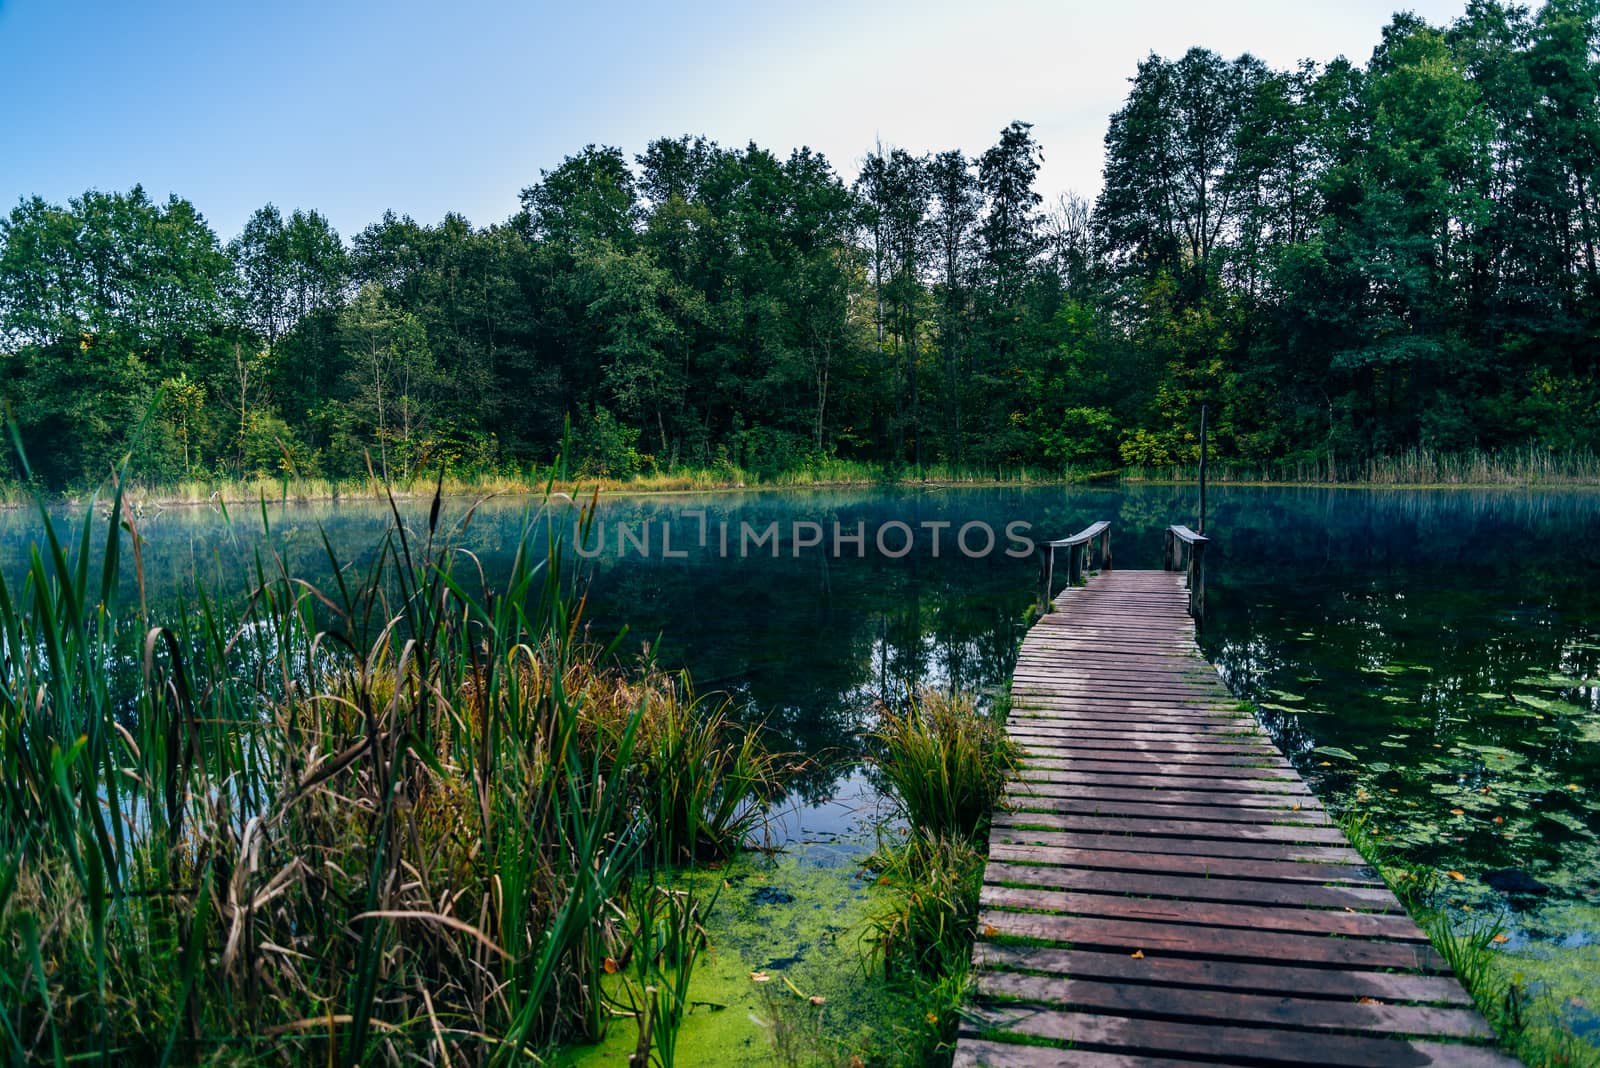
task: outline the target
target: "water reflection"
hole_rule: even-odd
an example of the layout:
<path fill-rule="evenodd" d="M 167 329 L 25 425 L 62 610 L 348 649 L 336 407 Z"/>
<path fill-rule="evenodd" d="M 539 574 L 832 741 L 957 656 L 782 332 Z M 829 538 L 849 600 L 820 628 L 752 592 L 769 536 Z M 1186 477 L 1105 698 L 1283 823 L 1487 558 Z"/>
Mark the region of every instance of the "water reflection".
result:
<path fill-rule="evenodd" d="M 1321 793 L 1337 805 L 1367 811 L 1406 860 L 1464 873 L 1452 896 L 1462 908 L 1513 910 L 1512 945 L 1600 939 L 1600 914 L 1579 907 L 1600 897 L 1600 545 L 1600 494 L 1583 492 L 1373 491 L 1220 487 L 1211 494 L 1208 613 L 1201 641 L 1236 691 L 1260 702 L 1267 727 Z M 1100 490 L 1013 487 L 973 489 L 908 488 L 709 494 L 603 500 L 597 518 L 609 526 L 652 523 L 648 557 L 631 545 L 585 560 L 586 619 L 599 637 L 627 629 L 621 648 L 691 670 L 701 691 L 724 690 L 750 718 L 766 721 L 779 745 L 817 758 L 798 788 L 792 834 L 828 834 L 872 806 L 871 784 L 856 765 L 875 708 L 925 684 L 992 693 L 1007 680 L 1038 584 L 1037 563 L 995 552 L 976 560 L 953 550 L 952 535 L 964 523 L 1028 523 L 1035 538 L 1060 537 L 1100 518 L 1111 519 L 1118 566 L 1159 567 L 1164 526 L 1194 519 L 1191 492 L 1166 486 Z M 206 508 L 173 510 L 141 520 L 144 575 L 156 615 L 173 610 L 197 584 L 239 592 L 253 572 L 264 520 L 290 569 L 316 581 L 328 578 L 328 549 L 357 570 L 370 565 L 388 509 L 367 503 L 246 509 L 227 523 Z M 452 538 L 494 579 L 506 571 L 523 529 L 570 528 L 566 503 L 543 515 L 524 501 L 488 501 L 467 518 L 465 501 L 446 509 L 446 525 L 465 523 Z M 0 568 L 15 578 L 38 528 L 32 515 L 0 515 Z M 869 531 L 864 553 L 794 545 L 795 522 Z M 944 532 L 938 553 L 924 534 L 903 557 L 879 552 L 870 532 L 893 521 Z M 723 556 L 715 530 L 779 524 L 778 542 Z M 413 529 L 423 526 L 425 501 L 402 508 Z M 126 570 L 124 598 L 138 596 Z"/>

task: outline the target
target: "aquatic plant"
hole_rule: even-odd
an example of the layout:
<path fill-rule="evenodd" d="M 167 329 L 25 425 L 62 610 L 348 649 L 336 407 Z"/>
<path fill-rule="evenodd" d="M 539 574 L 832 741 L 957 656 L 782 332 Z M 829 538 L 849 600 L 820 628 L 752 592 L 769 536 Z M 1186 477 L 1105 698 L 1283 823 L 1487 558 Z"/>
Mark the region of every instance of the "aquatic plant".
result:
<path fill-rule="evenodd" d="M 913 833 L 903 844 L 880 850 L 870 865 L 878 871 L 881 885 L 896 888 L 891 907 L 871 918 L 873 953 L 890 978 L 913 975 L 938 977 L 960 970 L 969 959 L 986 854 L 963 838 Z"/>
<path fill-rule="evenodd" d="M 1499 959 L 1503 924 L 1499 917 L 1478 918 L 1463 927 L 1439 899 L 1446 879 L 1436 869 L 1402 863 L 1371 826 L 1367 813 L 1340 815 L 1335 819 L 1354 848 L 1375 868 L 1418 923 L 1504 1045 L 1527 1064 L 1541 1068 L 1600 1068 L 1600 1050 L 1573 1033 L 1542 995 L 1531 993 L 1516 974 L 1508 974 Z M 1459 880 L 1461 873 L 1447 873 Z"/>
<path fill-rule="evenodd" d="M 880 847 L 869 864 L 892 892 L 885 907 L 870 918 L 869 960 L 882 966 L 886 978 L 907 986 L 918 1009 L 903 1027 L 902 1044 L 910 1064 L 946 1064 L 954 1049 L 959 1009 L 966 990 L 986 853 L 983 844 L 991 814 L 1017 761 L 1017 751 L 1004 729 L 1005 698 L 989 714 L 979 710 L 972 696 L 924 690 L 901 712 L 884 709 L 873 739 L 880 747 L 874 763 L 893 789 L 909 833 Z"/>
<path fill-rule="evenodd" d="M 646 794 L 652 807 L 657 849 L 666 862 L 681 862 L 726 857 L 746 846 L 767 820 L 767 807 L 784 775 L 786 758 L 763 747 L 758 730 L 746 727 L 734 720 L 730 703 L 724 698 L 717 703 L 693 697 L 686 684 L 681 692 L 667 692 L 653 707 L 646 727 L 650 734 L 646 759 Z"/>
<path fill-rule="evenodd" d="M 203 591 L 169 625 L 117 600 L 121 570 L 141 567 L 137 519 L 126 511 L 118 479 L 111 487 L 103 563 L 91 574 L 98 508 L 88 507 L 74 548 L 41 505 L 42 541 L 19 588 L 0 586 L 0 1042 L 12 1062 L 85 1060 L 160 1063 L 258 1058 L 397 1064 L 411 1058 L 469 1064 L 520 1061 L 573 1036 L 596 1036 L 608 1017 L 600 978 L 630 939 L 646 939 L 648 964 L 685 983 L 697 950 L 684 922 L 701 908 L 662 888 L 652 857 L 680 848 L 735 849 L 757 822 L 754 786 L 714 780 L 722 771 L 768 788 L 777 769 L 754 734 L 688 724 L 699 705 L 675 679 L 612 667 L 612 649 L 588 644 L 558 542 L 536 560 L 523 539 L 504 578 L 494 584 L 439 524 L 440 484 L 425 529 L 413 533 L 390 502 L 394 522 L 362 571 L 328 554 L 331 581 L 319 587 L 294 575 L 265 537 L 256 554 L 248 602 L 235 614 Z M 694 737 L 705 779 L 666 823 L 655 799 L 664 723 Z M 650 1047 L 669 1040 L 670 1006 L 649 1033 Z M 629 928 L 625 901 L 656 921 Z"/>
<path fill-rule="evenodd" d="M 882 750 L 874 763 L 893 788 L 893 796 L 910 826 L 923 836 L 974 839 L 987 829 L 988 819 L 1016 762 L 1016 749 L 1005 733 L 1002 718 L 979 711 L 972 696 L 924 689 L 903 710 L 881 709 L 878 728 L 870 737 Z"/>

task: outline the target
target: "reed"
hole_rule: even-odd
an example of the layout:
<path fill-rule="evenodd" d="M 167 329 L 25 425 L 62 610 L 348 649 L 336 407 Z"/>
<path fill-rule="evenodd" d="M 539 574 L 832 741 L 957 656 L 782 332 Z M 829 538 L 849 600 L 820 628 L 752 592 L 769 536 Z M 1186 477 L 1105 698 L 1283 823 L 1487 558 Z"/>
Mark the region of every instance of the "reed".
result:
<path fill-rule="evenodd" d="M 73 535 L 40 504 L 41 539 L 20 586 L 0 585 L 0 1044 L 14 1063 L 252 1061 L 399 1064 L 412 1059 L 474 1065 L 523 1062 L 569 1040 L 595 1037 L 611 1015 L 601 977 L 641 938 L 673 990 L 689 981 L 703 901 L 685 905 L 668 891 L 663 858 L 732 852 L 757 831 L 782 765 L 721 710 L 704 708 L 681 679 L 615 667 L 612 649 L 583 642 L 581 608 L 558 541 L 536 559 L 525 536 L 508 573 L 491 582 L 439 525 L 441 479 L 424 533 L 413 538 L 390 498 L 394 521 L 365 571 L 347 568 L 326 544 L 331 581 L 321 587 L 295 576 L 263 537 L 245 604 L 237 611 L 202 588 L 190 608 L 163 622 L 147 603 L 119 604 L 121 571 L 141 572 L 138 516 L 127 508 L 122 477 L 109 486 L 106 554 L 91 571 L 99 505 L 94 498 Z M 690 751 L 702 762 L 672 807 L 656 805 L 663 767 Z M 671 1004 L 646 1037 L 656 1061 L 670 1064 Z M 548 517 L 532 508 L 527 534 Z"/>
<path fill-rule="evenodd" d="M 1466 486 L 1600 486 L 1600 455 L 1585 449 L 1557 450 L 1528 445 L 1497 450 L 1442 451 L 1416 446 L 1395 454 L 1346 463 L 1331 463 L 1324 459 L 1267 461 L 1213 460 L 1208 467 L 1208 479 L 1217 483 L 1332 484 L 1427 487 Z M 1199 472 L 1192 464 L 1163 467 L 1125 467 L 1118 473 L 1124 482 L 1194 482 Z"/>
<path fill-rule="evenodd" d="M 948 1064 L 954 1051 L 959 1009 L 966 992 L 986 855 L 983 847 L 991 814 L 1017 761 L 1017 752 L 1003 728 L 1006 699 L 985 713 L 970 696 L 923 690 L 903 712 L 882 709 L 878 729 L 871 737 L 878 750 L 872 762 L 891 787 L 907 834 L 881 846 L 868 863 L 889 893 L 884 907 L 869 920 L 870 962 L 881 965 L 888 980 L 905 985 L 917 1009 L 900 1036 L 909 1064 Z"/>
<path fill-rule="evenodd" d="M 893 789 L 893 795 L 909 825 L 922 835 L 978 840 L 1014 766 L 1017 752 L 1005 733 L 1002 717 L 981 713 L 970 696 L 923 690 L 901 713 L 887 708 L 880 713 L 880 724 L 870 739 L 882 749 L 876 765 Z"/>

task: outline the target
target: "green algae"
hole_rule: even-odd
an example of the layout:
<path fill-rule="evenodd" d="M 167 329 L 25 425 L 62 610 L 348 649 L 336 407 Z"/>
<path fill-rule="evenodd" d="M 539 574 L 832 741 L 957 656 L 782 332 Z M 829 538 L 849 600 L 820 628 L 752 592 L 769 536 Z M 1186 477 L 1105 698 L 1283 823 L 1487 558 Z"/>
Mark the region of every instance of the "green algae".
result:
<path fill-rule="evenodd" d="M 838 1064 L 857 1056 L 865 1064 L 894 1063 L 898 1035 L 917 1026 L 913 1001 L 868 969 L 865 941 L 870 913 L 882 906 L 888 894 L 876 875 L 863 869 L 868 851 L 860 845 L 798 844 L 778 855 L 746 854 L 717 869 L 684 874 L 682 878 L 722 882 L 720 897 L 705 925 L 710 945 L 697 967 L 689 988 L 692 1008 L 679 1033 L 678 1058 L 682 1064 L 730 1065 L 766 1061 L 781 1065 Z M 567 1068 L 625 1065 L 637 1042 L 637 1029 L 631 1017 L 613 1017 L 600 1044 L 567 1048 L 553 1062 Z"/>

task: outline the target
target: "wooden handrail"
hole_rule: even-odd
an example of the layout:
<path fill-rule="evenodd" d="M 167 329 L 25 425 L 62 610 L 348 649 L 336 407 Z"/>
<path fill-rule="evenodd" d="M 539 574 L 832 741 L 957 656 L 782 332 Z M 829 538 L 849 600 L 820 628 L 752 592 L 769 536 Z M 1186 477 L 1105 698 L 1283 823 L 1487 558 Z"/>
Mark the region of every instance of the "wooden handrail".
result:
<path fill-rule="evenodd" d="M 1205 542 L 1211 540 L 1205 536 L 1200 534 L 1181 524 L 1174 524 L 1168 529 L 1172 534 L 1191 546 L 1197 542 Z"/>
<path fill-rule="evenodd" d="M 1205 550 L 1211 539 L 1181 524 L 1173 524 L 1167 529 L 1164 562 L 1164 569 L 1171 571 L 1186 570 L 1186 586 L 1189 596 L 1189 613 L 1198 625 L 1204 615 L 1205 571 Z"/>
<path fill-rule="evenodd" d="M 1050 612 L 1052 607 L 1053 566 L 1056 548 L 1065 548 L 1068 552 L 1069 585 L 1078 585 L 1083 581 L 1097 538 L 1099 543 L 1099 570 L 1112 570 L 1110 521 L 1102 520 L 1093 523 L 1067 538 L 1045 542 L 1039 546 L 1043 587 L 1041 612 Z"/>
<path fill-rule="evenodd" d="M 1083 544 L 1106 531 L 1110 525 L 1109 521 L 1103 520 L 1094 523 L 1068 538 L 1053 541 L 1046 543 L 1052 547 L 1068 547 Z"/>

